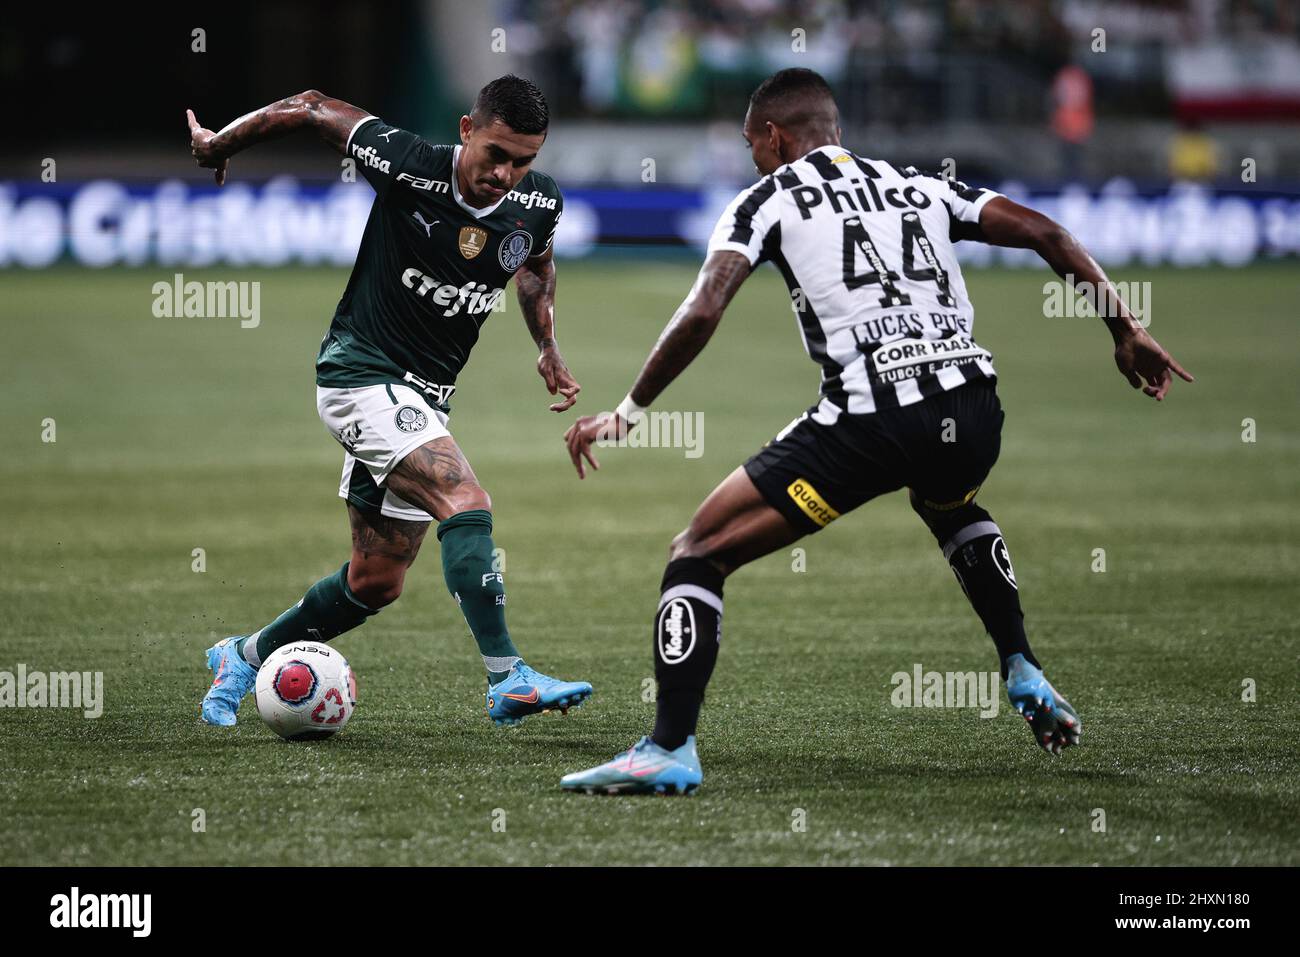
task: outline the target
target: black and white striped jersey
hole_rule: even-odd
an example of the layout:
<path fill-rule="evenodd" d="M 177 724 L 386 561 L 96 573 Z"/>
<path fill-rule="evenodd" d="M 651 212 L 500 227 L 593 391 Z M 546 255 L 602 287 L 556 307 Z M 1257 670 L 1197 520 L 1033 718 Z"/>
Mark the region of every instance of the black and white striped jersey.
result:
<path fill-rule="evenodd" d="M 964 235 L 973 235 L 981 210 L 998 193 L 859 156 L 839 146 L 823 146 L 767 176 L 732 200 L 715 228 L 707 250 L 740 252 L 753 264 L 770 259 L 785 277 L 807 353 L 822 369 L 821 401 L 816 416 L 831 423 L 841 412 L 866 413 L 911 404 L 975 378 L 995 378 L 992 356 L 972 339 L 973 313 L 952 243 Z"/>

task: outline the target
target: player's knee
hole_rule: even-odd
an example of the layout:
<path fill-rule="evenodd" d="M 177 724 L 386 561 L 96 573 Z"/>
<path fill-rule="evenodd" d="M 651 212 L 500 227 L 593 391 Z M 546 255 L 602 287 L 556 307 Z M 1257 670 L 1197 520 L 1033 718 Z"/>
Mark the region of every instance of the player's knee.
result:
<path fill-rule="evenodd" d="M 971 499 L 945 507 L 929 503 L 914 490 L 909 489 L 909 500 L 914 511 L 918 514 L 941 544 L 962 528 L 980 521 L 990 519 L 987 513 Z"/>
<path fill-rule="evenodd" d="M 375 566 L 353 562 L 349 567 L 348 578 L 348 587 L 355 597 L 369 608 L 378 609 L 393 603 L 401 595 L 404 583 L 405 569 L 389 565 Z"/>
<path fill-rule="evenodd" d="M 669 561 L 686 558 L 696 558 L 708 561 L 726 577 L 733 569 L 718 553 L 712 542 L 692 524 L 674 537 L 669 547 Z"/>
<path fill-rule="evenodd" d="M 670 543 L 668 551 L 669 561 L 690 557 L 705 557 L 698 554 L 699 544 L 698 537 L 694 534 L 692 528 L 688 527 L 677 534 Z"/>
<path fill-rule="evenodd" d="M 484 510 L 491 511 L 492 506 L 491 499 L 486 490 L 475 482 L 461 482 L 447 497 L 453 513 L 472 510 Z"/>

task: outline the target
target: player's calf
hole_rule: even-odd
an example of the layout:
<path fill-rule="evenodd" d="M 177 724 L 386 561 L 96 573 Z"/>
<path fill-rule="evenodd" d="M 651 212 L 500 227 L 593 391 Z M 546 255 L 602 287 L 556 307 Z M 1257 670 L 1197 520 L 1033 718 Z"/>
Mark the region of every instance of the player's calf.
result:
<path fill-rule="evenodd" d="M 1013 655 L 1023 655 L 1029 663 L 1037 665 L 1026 636 L 1016 578 L 1001 530 L 986 511 L 972 501 L 954 503 L 952 507 L 945 507 L 947 503 L 928 501 L 914 490 L 910 494 L 911 505 L 933 534 L 964 592 L 997 648 L 1003 679 L 1007 677 L 1007 661 Z"/>
<path fill-rule="evenodd" d="M 388 490 L 440 520 L 435 530 L 441 549 L 444 578 L 448 590 L 456 601 L 477 644 L 489 680 L 485 699 L 489 716 L 499 724 L 512 724 L 531 714 L 549 710 L 566 710 L 579 704 L 593 693 L 590 683 L 562 681 L 529 669 L 513 642 L 506 624 L 504 570 L 493 537 L 494 523 L 490 500 L 454 439 L 449 434 L 413 449 L 393 470 L 388 480 Z"/>
<path fill-rule="evenodd" d="M 656 720 L 652 740 L 666 751 L 678 750 L 695 733 L 706 687 L 716 664 L 720 644 L 723 603 L 723 575 L 713 564 L 701 558 L 675 558 L 667 564 L 661 583 L 661 595 L 653 626 L 655 676 L 658 687 Z"/>

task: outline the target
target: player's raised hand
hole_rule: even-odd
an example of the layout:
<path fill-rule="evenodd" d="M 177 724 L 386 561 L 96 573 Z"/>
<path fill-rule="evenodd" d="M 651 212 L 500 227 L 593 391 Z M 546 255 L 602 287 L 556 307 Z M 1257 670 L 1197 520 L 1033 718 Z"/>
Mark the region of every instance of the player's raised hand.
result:
<path fill-rule="evenodd" d="M 213 144 L 216 134 L 200 125 L 191 109 L 187 109 L 187 118 L 191 136 L 191 151 L 199 166 L 214 170 L 215 183 L 219 186 L 224 185 L 228 164 L 228 158 L 219 154 Z"/>
<path fill-rule="evenodd" d="M 1145 394 L 1161 401 L 1167 393 L 1174 373 L 1189 383 L 1196 380 L 1144 329 L 1139 328 L 1120 340 L 1116 346 L 1114 356 L 1118 368 L 1134 388 L 1141 388 Z"/>
<path fill-rule="evenodd" d="M 551 395 L 561 394 L 564 400 L 549 405 L 549 409 L 554 412 L 564 412 L 576 403 L 581 387 L 573 377 L 556 348 L 550 347 L 543 350 L 538 359 L 538 371 L 544 380 Z"/>
<path fill-rule="evenodd" d="M 627 433 L 627 424 L 613 412 L 603 412 L 596 415 L 580 417 L 564 434 L 564 439 L 573 463 L 580 479 L 585 479 L 586 471 L 583 459 L 595 470 L 599 470 L 599 464 L 590 447 L 599 440 L 625 437 Z"/>

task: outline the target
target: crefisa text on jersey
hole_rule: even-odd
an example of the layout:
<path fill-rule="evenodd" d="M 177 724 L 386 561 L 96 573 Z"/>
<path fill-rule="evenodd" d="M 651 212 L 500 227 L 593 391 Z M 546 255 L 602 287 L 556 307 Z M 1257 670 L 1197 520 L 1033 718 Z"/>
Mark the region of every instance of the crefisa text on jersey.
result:
<path fill-rule="evenodd" d="M 548 197 L 535 189 L 526 195 L 514 190 L 507 192 L 507 198 L 528 209 L 536 208 L 552 210 L 556 208 L 556 198 Z"/>
<path fill-rule="evenodd" d="M 402 275 L 402 283 L 421 297 L 429 297 L 435 305 L 447 307 L 442 314 L 445 319 L 453 316 L 464 306 L 467 314 L 473 315 L 491 311 L 505 311 L 504 289 L 499 287 L 489 290 L 485 283 L 466 282 L 461 288 L 451 284 L 444 284 L 414 268 L 407 268 Z"/>
<path fill-rule="evenodd" d="M 370 168 L 376 169 L 386 174 L 390 171 L 390 161 L 384 159 L 373 146 L 362 147 L 353 143 L 352 152 L 357 160 Z"/>

